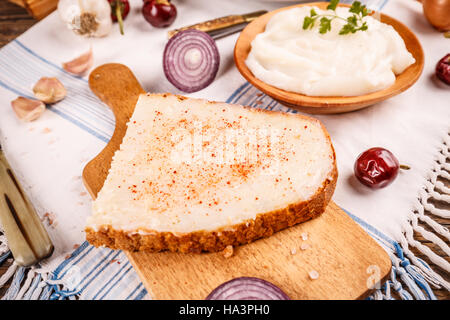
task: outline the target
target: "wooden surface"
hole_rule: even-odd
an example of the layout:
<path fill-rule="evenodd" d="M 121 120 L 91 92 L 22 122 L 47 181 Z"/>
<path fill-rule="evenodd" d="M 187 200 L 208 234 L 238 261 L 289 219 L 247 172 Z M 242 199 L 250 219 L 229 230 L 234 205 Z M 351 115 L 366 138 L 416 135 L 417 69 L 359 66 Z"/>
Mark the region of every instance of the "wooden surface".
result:
<path fill-rule="evenodd" d="M 14 39 L 36 23 L 37 21 L 31 17 L 25 9 L 4 0 L 0 0 L 0 47 L 2 47 Z"/>
<path fill-rule="evenodd" d="M 27 10 L 30 15 L 39 20 L 44 18 L 56 9 L 59 0 L 7 0 L 9 1 L 23 7 Z"/>
<path fill-rule="evenodd" d="M 260 33 L 264 31 L 266 24 L 273 15 L 281 11 L 297 7 L 311 5 L 309 2 L 272 11 L 258 18 L 249 24 L 241 33 L 235 46 L 234 57 L 237 68 L 248 81 L 263 92 L 287 106 L 305 112 L 318 114 L 341 113 L 360 109 L 389 98 L 402 92 L 407 89 L 415 83 L 419 77 L 422 71 L 424 62 L 424 55 L 420 43 L 415 35 L 404 25 L 398 21 L 386 15 L 381 14 L 381 21 L 388 24 L 392 25 L 404 40 L 407 48 L 412 54 L 417 61 L 401 74 L 397 76 L 394 84 L 388 88 L 368 94 L 358 96 L 344 97 L 317 97 L 286 91 L 267 84 L 255 77 L 244 62 L 250 52 L 252 40 Z M 328 5 L 327 1 L 313 4 L 324 9 Z"/>
<path fill-rule="evenodd" d="M 271 236 L 237 248 L 233 257 L 226 259 L 221 253 L 187 254 L 166 252 L 156 253 L 143 252 L 135 253 L 128 252 L 127 256 L 154 299 L 203 299 L 216 287 L 226 281 L 239 276 L 250 276 L 262 278 L 274 283 L 281 288 L 293 299 L 354 299 L 365 297 L 369 293 L 367 283 L 371 266 L 377 266 L 380 281 L 388 275 L 391 268 L 391 263 L 387 253 L 344 212 L 332 203 L 323 215 L 311 221 L 286 229 Z M 89 77 L 90 88 L 101 100 L 110 106 L 116 118 L 116 127 L 113 137 L 103 151 L 95 158 L 88 163 L 83 173 L 83 182 L 94 199 L 100 190 L 106 177 L 114 151 L 118 149 L 126 130 L 126 124 L 131 116 L 139 94 L 144 92 L 132 73 L 126 66 L 118 64 L 106 64 L 92 71 Z M 309 272 L 315 270 L 321 275 L 315 280 L 309 279 Z M 304 251 L 299 249 L 302 243 L 307 243 L 312 247 Z M 302 241 L 302 233 L 308 234 L 308 240 Z M 294 248 L 296 253 L 292 254 Z"/>
<path fill-rule="evenodd" d="M 0 1 L 0 48 L 21 34 L 38 21 L 29 16 L 25 9 L 21 8 L 6 1 Z M 438 246 L 431 243 L 419 235 L 415 233 L 415 239 L 440 255 L 445 259 L 450 262 L 450 259 Z M 438 267 L 425 256 L 412 248 L 413 252 L 419 257 L 424 260 L 436 271 L 448 281 L 450 281 L 450 277 L 448 273 Z M 438 299 L 450 300 L 450 293 L 444 289 L 433 289 Z M 434 220 L 446 228 L 450 228 L 450 219 L 447 219 L 431 216 Z M 1 265 L 0 266 L 0 276 L 3 275 L 11 264 L 11 260 L 8 260 Z M 435 203 L 439 208 L 443 209 L 450 210 L 450 205 L 443 203 Z M 6 291 L 10 283 L 9 281 L 4 287 L 0 288 L 0 298 Z M 450 181 L 440 179 L 445 185 L 450 188 Z M 450 245 L 450 241 L 443 239 L 448 245 Z M 394 291 L 393 295 L 395 298 L 399 298 Z"/>

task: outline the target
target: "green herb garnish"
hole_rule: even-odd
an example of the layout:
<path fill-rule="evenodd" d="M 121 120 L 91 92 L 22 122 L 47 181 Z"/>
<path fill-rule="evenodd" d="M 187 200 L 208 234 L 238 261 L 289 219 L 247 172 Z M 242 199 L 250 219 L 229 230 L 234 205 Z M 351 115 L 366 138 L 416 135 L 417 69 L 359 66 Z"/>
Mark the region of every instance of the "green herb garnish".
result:
<path fill-rule="evenodd" d="M 339 0 L 331 0 L 328 6 L 327 5 L 327 10 L 331 10 L 334 11 L 334 14 L 324 14 L 320 15 L 312 8 L 310 12 L 310 16 L 305 17 L 303 23 L 303 30 L 312 29 L 317 21 L 319 21 L 319 33 L 324 34 L 331 30 L 331 24 L 332 20 L 336 19 L 340 19 L 346 21 L 346 23 L 339 32 L 340 35 L 343 35 L 351 33 L 355 33 L 358 31 L 364 31 L 368 29 L 367 23 L 362 19 L 370 13 L 364 4 L 363 6 L 360 1 L 354 1 L 348 11 L 354 14 L 347 18 L 341 17 L 337 15 L 336 10 Z"/>

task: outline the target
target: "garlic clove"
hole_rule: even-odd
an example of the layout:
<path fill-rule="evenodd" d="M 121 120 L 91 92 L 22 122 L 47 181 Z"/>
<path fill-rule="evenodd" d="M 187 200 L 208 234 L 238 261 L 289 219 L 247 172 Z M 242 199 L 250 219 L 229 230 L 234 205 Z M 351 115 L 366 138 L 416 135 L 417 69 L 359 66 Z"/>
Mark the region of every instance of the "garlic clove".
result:
<path fill-rule="evenodd" d="M 30 99 L 23 97 L 19 97 L 12 101 L 11 105 L 16 115 L 19 119 L 23 121 L 28 122 L 35 120 L 40 117 L 40 116 L 45 110 L 45 104 L 41 101 Z"/>
<path fill-rule="evenodd" d="M 82 75 L 86 72 L 92 67 L 93 63 L 93 52 L 91 47 L 89 51 L 70 61 L 62 64 L 65 71 L 78 75 Z"/>
<path fill-rule="evenodd" d="M 59 101 L 63 99 L 66 95 L 67 91 L 63 84 L 56 78 L 51 78 L 43 77 L 37 82 L 33 88 L 34 94 L 37 99 L 45 103 L 54 103 Z"/>

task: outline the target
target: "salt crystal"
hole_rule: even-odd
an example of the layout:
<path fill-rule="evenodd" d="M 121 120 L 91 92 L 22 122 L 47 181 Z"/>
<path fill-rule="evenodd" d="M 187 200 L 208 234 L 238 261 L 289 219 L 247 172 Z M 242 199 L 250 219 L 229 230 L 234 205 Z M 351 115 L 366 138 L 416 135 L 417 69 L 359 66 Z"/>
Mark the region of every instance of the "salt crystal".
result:
<path fill-rule="evenodd" d="M 308 234 L 305 232 L 301 234 L 302 240 L 306 241 L 308 238 Z"/>
<path fill-rule="evenodd" d="M 309 272 L 309 277 L 313 280 L 318 279 L 319 275 L 319 273 L 317 271 L 313 270 Z"/>
<path fill-rule="evenodd" d="M 302 243 L 300 247 L 302 250 L 306 250 L 310 248 L 310 245 L 306 243 Z"/>
<path fill-rule="evenodd" d="M 294 248 L 291 249 L 291 254 L 294 255 L 297 253 L 297 250 Z"/>

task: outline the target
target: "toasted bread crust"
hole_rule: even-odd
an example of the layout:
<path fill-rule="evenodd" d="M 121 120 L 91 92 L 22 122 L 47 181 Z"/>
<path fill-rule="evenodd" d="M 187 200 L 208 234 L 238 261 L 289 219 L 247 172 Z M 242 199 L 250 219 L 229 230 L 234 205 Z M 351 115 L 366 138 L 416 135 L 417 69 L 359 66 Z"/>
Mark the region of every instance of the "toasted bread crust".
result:
<path fill-rule="evenodd" d="M 91 228 L 86 228 L 86 238 L 93 246 L 105 246 L 114 249 L 119 249 L 129 251 L 140 251 L 157 252 L 167 250 L 184 253 L 216 252 L 224 250 L 227 245 L 235 246 L 249 243 L 260 238 L 267 237 L 276 232 L 299 223 L 307 221 L 316 217 L 323 213 L 331 198 L 335 188 L 338 174 L 335 159 L 334 166 L 330 179 L 325 180 L 321 187 L 310 200 L 292 204 L 284 209 L 258 214 L 254 220 L 248 220 L 242 223 L 213 231 L 198 231 L 181 235 L 176 235 L 170 232 L 162 232 L 150 231 L 146 234 L 130 233 L 108 227 L 96 231 Z"/>

